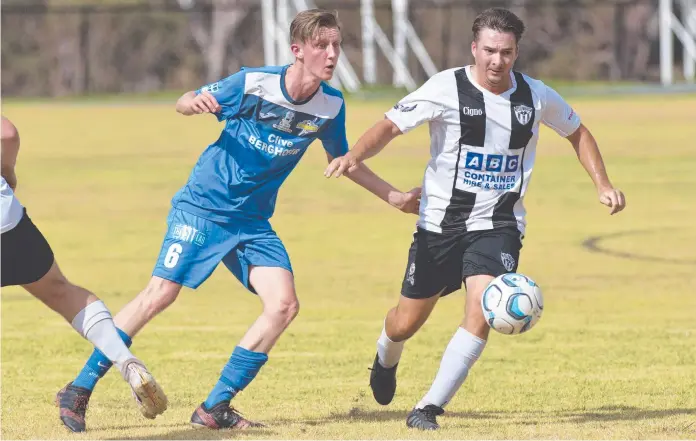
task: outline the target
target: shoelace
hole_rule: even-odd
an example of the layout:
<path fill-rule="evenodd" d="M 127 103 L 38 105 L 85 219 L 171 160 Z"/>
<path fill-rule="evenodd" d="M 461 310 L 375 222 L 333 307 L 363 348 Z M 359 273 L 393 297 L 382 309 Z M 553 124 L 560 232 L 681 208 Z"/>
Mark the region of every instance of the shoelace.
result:
<path fill-rule="evenodd" d="M 226 419 L 229 418 L 230 413 L 233 417 L 234 417 L 238 419 L 244 419 L 242 413 L 237 410 L 233 407 L 229 406 L 220 410 L 221 416 Z"/>
<path fill-rule="evenodd" d="M 429 405 L 422 409 L 421 410 L 425 416 L 427 421 L 431 422 L 432 423 L 436 423 L 436 416 L 438 416 L 444 413 L 445 412 L 441 409 L 434 406 Z"/>

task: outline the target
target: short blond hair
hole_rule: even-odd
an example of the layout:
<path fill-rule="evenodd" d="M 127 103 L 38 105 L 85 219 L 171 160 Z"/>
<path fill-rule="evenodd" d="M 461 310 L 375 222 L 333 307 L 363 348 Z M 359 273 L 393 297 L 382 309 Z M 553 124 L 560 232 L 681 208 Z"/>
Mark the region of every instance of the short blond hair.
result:
<path fill-rule="evenodd" d="M 320 28 L 331 28 L 341 30 L 340 22 L 336 13 L 325 9 L 310 9 L 301 12 L 294 18 L 290 26 L 290 37 L 291 43 L 304 43 L 315 37 Z"/>

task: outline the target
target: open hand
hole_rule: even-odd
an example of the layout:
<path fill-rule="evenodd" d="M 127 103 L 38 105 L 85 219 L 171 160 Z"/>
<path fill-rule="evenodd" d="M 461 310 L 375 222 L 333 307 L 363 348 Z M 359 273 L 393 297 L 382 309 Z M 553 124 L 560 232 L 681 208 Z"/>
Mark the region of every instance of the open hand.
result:
<path fill-rule="evenodd" d="M 350 173 L 356 170 L 358 166 L 358 162 L 353 158 L 349 151 L 345 156 L 338 157 L 332 160 L 325 170 L 324 176 L 328 178 L 332 176 L 337 178 L 346 173 Z"/>

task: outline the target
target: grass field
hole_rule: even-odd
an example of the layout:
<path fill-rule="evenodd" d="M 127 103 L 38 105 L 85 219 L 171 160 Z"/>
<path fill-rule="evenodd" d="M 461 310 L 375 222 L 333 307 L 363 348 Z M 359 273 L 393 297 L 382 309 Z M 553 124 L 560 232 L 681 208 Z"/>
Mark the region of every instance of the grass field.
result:
<path fill-rule="evenodd" d="M 260 310 L 260 303 L 221 267 L 199 291 L 184 290 L 175 304 L 137 335 L 132 350 L 148 364 L 170 396 L 170 410 L 153 421 L 143 419 L 133 405 L 129 391 L 117 373 L 109 373 L 96 388 L 87 414 L 88 433 L 77 436 L 64 431 L 53 403 L 54 394 L 77 373 L 92 349 L 62 319 L 18 288 L 2 289 L 2 439 L 299 439 L 493 439 L 508 438 L 617 439 L 696 439 L 696 198 L 696 96 L 683 96 L 570 100 L 599 140 L 613 181 L 627 193 L 628 209 L 613 218 L 597 201 L 591 184 L 568 143 L 545 128 L 527 202 L 529 226 L 519 270 L 535 278 L 545 294 L 545 314 L 529 334 L 513 337 L 494 335 L 476 367 L 441 419 L 441 432 L 422 434 L 405 428 L 405 414 L 426 392 L 438 368 L 440 357 L 463 314 L 463 292 L 444 299 L 420 333 L 408 343 L 400 366 L 398 395 L 389 407 L 379 407 L 370 396 L 368 376 L 384 314 L 397 300 L 415 217 L 400 214 L 349 181 L 323 179 L 325 159 L 321 146 L 315 144 L 281 191 L 273 223 L 293 259 L 301 305 L 301 313 L 273 351 L 257 380 L 234 401 L 247 416 L 267 423 L 269 428 L 242 432 L 195 431 L 187 425 L 192 411 L 207 395 L 234 346 Z M 210 117 L 185 118 L 175 114 L 172 103 L 13 103 L 5 105 L 2 112 L 16 123 L 22 135 L 18 195 L 52 245 L 62 269 L 70 279 L 95 291 L 115 312 L 146 285 L 159 250 L 171 196 L 182 185 L 202 148 L 217 137 L 220 126 Z M 397 186 L 406 189 L 419 185 L 428 154 L 427 128 L 398 139 L 368 165 Z M 390 106 L 389 102 L 349 102 L 349 137 L 352 142 Z M 596 246 L 612 255 L 588 251 L 581 243 L 597 236 Z"/>

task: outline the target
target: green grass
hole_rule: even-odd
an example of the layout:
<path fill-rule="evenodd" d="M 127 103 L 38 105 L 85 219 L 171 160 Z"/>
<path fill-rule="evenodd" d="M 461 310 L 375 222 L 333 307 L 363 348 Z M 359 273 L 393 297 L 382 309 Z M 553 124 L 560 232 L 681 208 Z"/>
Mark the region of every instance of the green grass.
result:
<path fill-rule="evenodd" d="M 74 377 L 91 350 L 64 321 L 19 288 L 2 289 L 2 439 L 265 439 L 445 439 L 466 438 L 661 439 L 696 438 L 696 250 L 694 187 L 696 183 L 694 97 L 646 96 L 632 99 L 572 100 L 600 142 L 614 182 L 626 192 L 628 207 L 622 215 L 609 217 L 567 143 L 545 128 L 527 202 L 529 226 L 519 270 L 535 278 L 544 291 L 546 310 L 535 330 L 515 338 L 493 334 L 485 352 L 443 418 L 441 432 L 423 434 L 405 429 L 405 415 L 427 390 L 438 368 L 441 354 L 463 315 L 463 292 L 444 299 L 421 331 L 408 343 L 400 366 L 398 395 L 389 407 L 379 407 L 370 396 L 368 376 L 384 314 L 397 300 L 415 217 L 400 214 L 347 180 L 324 180 L 325 158 L 320 145 L 314 145 L 280 192 L 274 226 L 291 254 L 302 306 L 299 316 L 279 342 L 256 381 L 234 401 L 248 417 L 266 422 L 270 427 L 245 433 L 194 431 L 187 425 L 191 412 L 206 397 L 232 349 L 259 312 L 261 304 L 221 267 L 200 290 L 185 290 L 171 308 L 158 317 L 135 338 L 134 353 L 145 360 L 170 396 L 170 410 L 153 421 L 142 419 L 118 373 L 110 373 L 100 382 L 89 405 L 87 435 L 67 434 L 52 403 L 55 392 Z M 115 312 L 145 286 L 159 250 L 171 196 L 182 185 L 202 148 L 217 137 L 220 127 L 211 117 L 183 118 L 174 112 L 172 103 L 127 105 L 84 103 L 80 105 L 11 102 L 2 111 L 18 125 L 22 136 L 18 195 L 51 244 L 67 277 L 99 294 Z M 427 128 L 399 138 L 369 165 L 402 190 L 419 185 L 428 155 Z M 349 139 L 353 142 L 392 102 L 349 102 Z M 635 260 L 588 252 L 580 246 L 587 237 L 633 232 L 599 242 L 609 250 L 678 260 L 672 263 Z"/>

